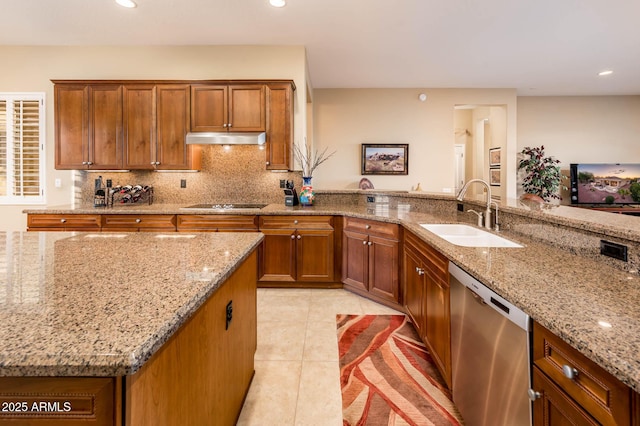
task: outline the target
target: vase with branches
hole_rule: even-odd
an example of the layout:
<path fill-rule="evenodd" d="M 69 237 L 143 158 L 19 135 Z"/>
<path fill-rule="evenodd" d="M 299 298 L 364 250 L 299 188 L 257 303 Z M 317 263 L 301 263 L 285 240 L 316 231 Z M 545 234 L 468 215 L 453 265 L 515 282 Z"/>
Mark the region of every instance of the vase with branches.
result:
<path fill-rule="evenodd" d="M 326 147 L 323 151 L 313 150 L 312 148 L 305 138 L 303 147 L 302 148 L 295 144 L 294 145 L 294 156 L 301 165 L 302 169 L 303 185 L 300 194 L 300 201 L 303 206 L 308 206 L 312 205 L 315 197 L 311 183 L 312 176 L 316 168 L 327 160 L 337 152 L 335 151 L 327 154 L 328 148 Z"/>
<path fill-rule="evenodd" d="M 544 147 L 543 145 L 539 147 L 525 147 L 521 152 L 523 158 L 519 160 L 518 170 L 523 170 L 527 173 L 523 178 L 522 184 L 525 193 L 538 196 L 544 201 L 549 201 L 552 199 L 562 199 L 558 192 L 560 188 L 567 189 L 560 183 L 567 177 L 562 175 L 559 165 L 560 161 L 551 156 L 545 156 Z"/>

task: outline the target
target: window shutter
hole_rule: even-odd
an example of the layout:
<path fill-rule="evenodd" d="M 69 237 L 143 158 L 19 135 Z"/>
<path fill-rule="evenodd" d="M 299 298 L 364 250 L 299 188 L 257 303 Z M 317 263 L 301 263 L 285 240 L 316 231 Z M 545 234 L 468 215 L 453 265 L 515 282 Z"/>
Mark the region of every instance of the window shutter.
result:
<path fill-rule="evenodd" d="M 44 142 L 44 94 L 0 94 L 0 199 L 5 204 L 11 203 L 16 204 L 23 204 L 44 203 L 44 164 L 45 159 L 43 150 Z"/>

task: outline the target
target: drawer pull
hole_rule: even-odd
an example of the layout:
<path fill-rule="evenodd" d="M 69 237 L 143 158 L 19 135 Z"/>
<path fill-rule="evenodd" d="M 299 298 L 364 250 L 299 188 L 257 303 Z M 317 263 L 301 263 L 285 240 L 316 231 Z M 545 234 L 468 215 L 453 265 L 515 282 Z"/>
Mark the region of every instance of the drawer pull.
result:
<path fill-rule="evenodd" d="M 294 224 L 298 224 L 298 220 L 294 220 Z"/>
<path fill-rule="evenodd" d="M 141 221 L 140 217 L 139 219 L 138 217 L 135 221 L 136 223 L 140 223 Z"/>
<path fill-rule="evenodd" d="M 371 225 L 367 225 L 369 224 L 365 225 L 365 229 L 370 229 L 371 227 Z"/>
<path fill-rule="evenodd" d="M 541 398 L 542 394 L 539 392 L 532 389 L 528 389 L 528 396 L 531 401 L 534 401 L 540 398 Z"/>
<path fill-rule="evenodd" d="M 63 218 L 64 219 L 60 219 L 61 224 L 62 223 L 66 223 L 67 221 L 67 220 Z"/>
<path fill-rule="evenodd" d="M 567 378 L 571 380 L 575 380 L 579 374 L 578 370 L 568 365 L 563 365 L 562 368 L 563 373 Z"/>

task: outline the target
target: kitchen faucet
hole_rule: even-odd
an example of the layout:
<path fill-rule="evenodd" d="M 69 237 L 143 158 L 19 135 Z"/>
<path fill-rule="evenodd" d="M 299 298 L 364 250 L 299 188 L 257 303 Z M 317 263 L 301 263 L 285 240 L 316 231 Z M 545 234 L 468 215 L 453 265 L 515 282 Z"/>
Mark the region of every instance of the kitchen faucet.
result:
<path fill-rule="evenodd" d="M 491 201 L 492 203 L 490 186 L 485 180 L 475 178 L 470 180 L 465 183 L 455 198 L 459 201 L 463 201 L 464 196 L 470 184 L 476 182 L 482 183 L 486 187 L 487 193 L 487 204 L 485 213 L 484 218 L 484 227 L 487 229 L 491 229 Z M 497 212 L 497 203 L 496 205 L 496 214 Z M 480 226 L 480 219 L 479 224 Z"/>

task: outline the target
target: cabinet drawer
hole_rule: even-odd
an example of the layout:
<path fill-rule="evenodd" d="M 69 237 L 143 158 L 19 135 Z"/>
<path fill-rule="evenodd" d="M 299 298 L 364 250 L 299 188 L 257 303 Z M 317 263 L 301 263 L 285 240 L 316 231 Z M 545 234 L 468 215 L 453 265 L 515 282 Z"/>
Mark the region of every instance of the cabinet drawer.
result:
<path fill-rule="evenodd" d="M 55 214 L 29 214 L 27 218 L 27 225 L 29 230 L 38 230 L 43 228 L 65 230 L 82 230 L 95 231 L 100 229 L 101 225 L 101 215 L 71 214 L 67 215 Z"/>
<path fill-rule="evenodd" d="M 177 215 L 177 231 L 258 231 L 257 216 L 212 215 Z"/>
<path fill-rule="evenodd" d="M 356 232 L 358 232 L 394 239 L 398 239 L 400 234 L 399 226 L 395 224 L 381 222 L 363 219 L 346 217 L 344 224 L 344 229 Z"/>
<path fill-rule="evenodd" d="M 273 229 L 333 229 L 333 216 L 286 216 L 260 216 L 260 228 Z"/>
<path fill-rule="evenodd" d="M 539 324 L 534 323 L 533 336 L 534 341 L 533 352 L 534 364 L 599 422 L 605 425 L 631 425 L 631 392 L 630 388 Z M 569 378 L 562 369 L 569 370 L 569 375 L 573 374 L 573 378 Z"/>
<path fill-rule="evenodd" d="M 448 258 L 413 234 L 405 231 L 404 236 L 405 243 L 411 246 L 421 254 L 426 260 L 425 264 L 444 284 L 448 285 Z"/>
<path fill-rule="evenodd" d="M 127 229 L 136 230 L 138 229 L 168 231 L 175 231 L 175 215 L 133 215 L 124 214 L 120 215 L 102 215 L 102 224 L 103 230 L 109 230 L 114 229 L 123 230 Z"/>

